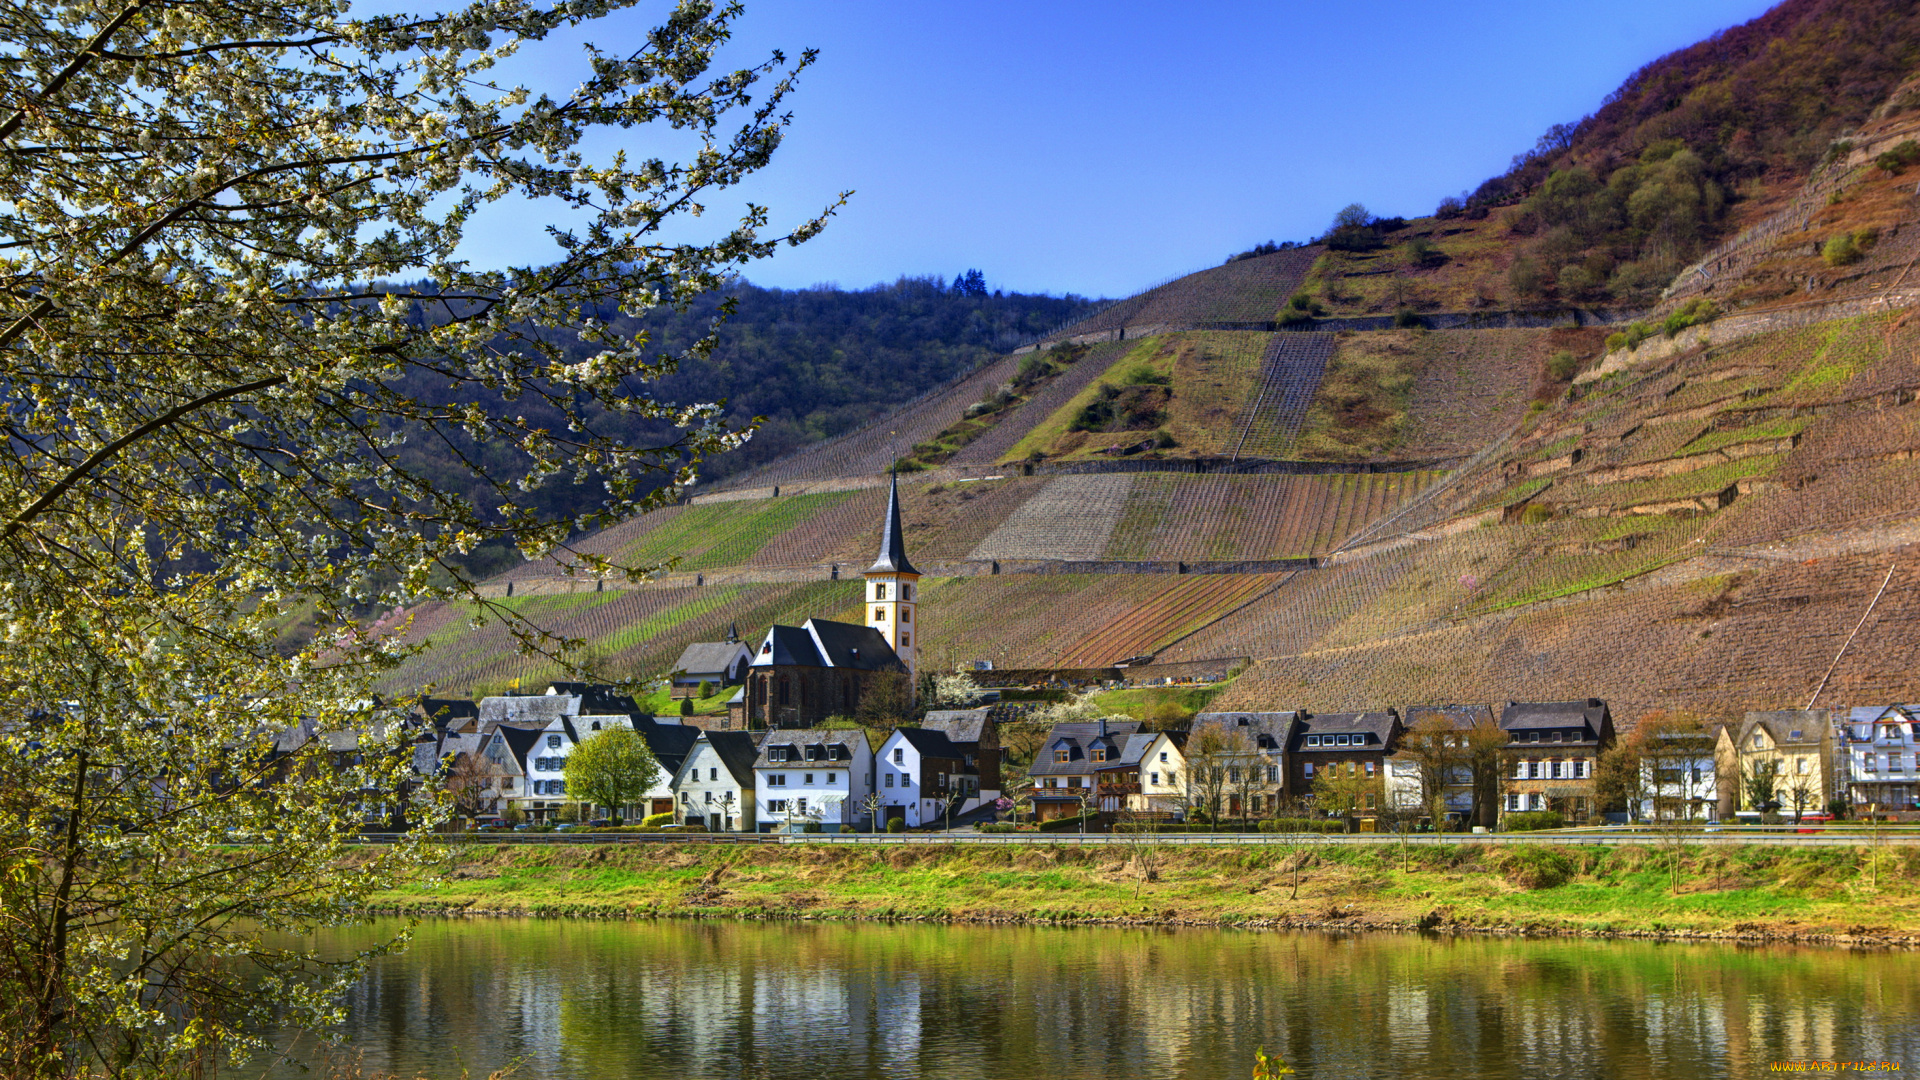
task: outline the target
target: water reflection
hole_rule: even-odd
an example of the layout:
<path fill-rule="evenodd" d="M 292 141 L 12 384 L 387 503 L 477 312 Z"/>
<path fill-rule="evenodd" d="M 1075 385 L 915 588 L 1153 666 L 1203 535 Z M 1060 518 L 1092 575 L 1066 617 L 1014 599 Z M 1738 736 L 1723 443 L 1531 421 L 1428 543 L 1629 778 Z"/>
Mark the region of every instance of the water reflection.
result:
<path fill-rule="evenodd" d="M 657 922 L 499 921 L 426 923 L 411 953 L 386 960 L 355 989 L 347 1038 L 371 1067 L 452 1077 L 462 1061 L 479 1071 L 522 1056 L 524 1078 L 647 1077 L 726 1078 L 1213 1078 L 1247 1073 L 1254 1047 L 1267 1046 L 1310 1077 L 1749 1077 L 1785 1060 L 1888 1060 L 1920 1070 L 1920 967 L 1910 955 L 1648 944 L 1138 930 Z"/>

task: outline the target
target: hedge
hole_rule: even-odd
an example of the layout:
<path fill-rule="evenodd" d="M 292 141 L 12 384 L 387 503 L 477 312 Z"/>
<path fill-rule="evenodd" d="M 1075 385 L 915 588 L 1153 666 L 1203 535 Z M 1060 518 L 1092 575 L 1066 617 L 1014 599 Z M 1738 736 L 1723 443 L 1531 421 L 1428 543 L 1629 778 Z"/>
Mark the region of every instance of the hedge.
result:
<path fill-rule="evenodd" d="M 1559 812 L 1551 811 L 1529 811 L 1527 812 L 1510 812 L 1501 817 L 1501 825 L 1504 831 L 1516 832 L 1563 828 L 1564 824 L 1563 816 Z"/>
<path fill-rule="evenodd" d="M 1270 819 L 1259 822 L 1259 830 L 1263 832 L 1284 833 L 1308 832 L 1323 834 L 1343 834 L 1348 831 L 1347 822 L 1342 819 L 1312 819 L 1288 818 L 1286 819 Z"/>
<path fill-rule="evenodd" d="M 643 818 L 640 825 L 656 827 L 660 825 L 671 823 L 676 815 L 672 810 L 662 813 L 650 815 Z"/>
<path fill-rule="evenodd" d="M 1084 817 L 1079 816 L 1067 817 L 1040 822 L 1038 827 L 1041 832 L 1055 832 L 1071 830 L 1078 831 L 1083 820 L 1090 822 L 1094 819 L 1094 815 L 1088 815 Z"/>

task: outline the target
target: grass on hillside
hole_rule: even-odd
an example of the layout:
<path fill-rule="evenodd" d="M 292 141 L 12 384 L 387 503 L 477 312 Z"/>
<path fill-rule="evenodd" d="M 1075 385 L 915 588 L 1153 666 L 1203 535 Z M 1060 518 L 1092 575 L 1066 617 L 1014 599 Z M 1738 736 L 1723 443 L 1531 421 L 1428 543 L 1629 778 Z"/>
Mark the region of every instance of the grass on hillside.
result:
<path fill-rule="evenodd" d="M 621 561 L 649 564 L 679 557 L 678 570 L 700 570 L 744 564 L 774 538 L 854 495 L 851 491 L 810 494 L 747 502 L 722 502 L 687 506 L 671 519 L 643 533 L 619 553 Z"/>
<path fill-rule="evenodd" d="M 1309 410 L 1306 422 L 1293 451 L 1295 455 L 1306 459 L 1352 461 L 1385 455 L 1402 440 L 1418 367 L 1415 349 L 1403 334 L 1343 334 Z"/>
<path fill-rule="evenodd" d="M 800 845 L 718 848 L 689 845 L 629 847 L 455 846 L 447 853 L 447 879 L 377 896 L 375 905 L 400 910 L 620 916 L 674 915 L 1080 921 L 1118 919 L 1230 924 L 1290 920 L 1492 928 L 1518 927 L 1540 932 L 1636 933 L 1661 931 L 1813 933 L 1920 932 L 1920 848 L 1562 847 L 1545 838 L 1538 845 L 1337 845 L 1300 841 L 1214 848 L 1159 845 L 1146 836 L 1138 844 L 1089 847 L 1054 845 L 854 848 Z"/>
<path fill-rule="evenodd" d="M 1075 423 L 1092 406 L 1101 400 L 1103 391 L 1119 391 L 1131 386 L 1148 386 L 1148 379 L 1173 380 L 1177 337 L 1158 335 L 1146 338 L 1111 362 L 1102 374 L 1051 415 L 1034 426 L 1004 457 L 1008 460 L 1024 459 L 1038 452 L 1046 456 L 1075 456 L 1074 452 L 1084 448 L 1090 452 L 1104 447 L 1114 440 L 1113 433 L 1095 433 L 1073 430 Z M 1151 428 L 1140 433 L 1151 434 Z"/>
<path fill-rule="evenodd" d="M 1160 727 L 1184 723 L 1207 708 L 1208 704 L 1231 684 L 1231 679 L 1204 686 L 1147 687 L 1113 690 L 1097 695 L 1094 700 L 1098 707 L 1109 715 L 1129 717 Z"/>
<path fill-rule="evenodd" d="M 637 698 L 637 702 L 642 709 L 657 716 L 681 716 L 680 705 L 681 699 L 672 698 L 670 689 L 663 685 L 646 696 Z M 718 715 L 726 713 L 728 700 L 739 690 L 738 686 L 722 687 L 710 696 L 693 698 L 693 715 Z"/>

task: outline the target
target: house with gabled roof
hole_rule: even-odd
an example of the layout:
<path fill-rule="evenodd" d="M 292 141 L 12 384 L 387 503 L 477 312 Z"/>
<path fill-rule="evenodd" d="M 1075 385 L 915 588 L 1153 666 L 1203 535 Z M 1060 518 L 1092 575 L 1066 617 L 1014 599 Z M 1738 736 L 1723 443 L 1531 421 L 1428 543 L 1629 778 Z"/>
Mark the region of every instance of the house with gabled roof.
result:
<path fill-rule="evenodd" d="M 1305 714 L 1298 711 L 1269 711 L 1265 712 L 1208 712 L 1195 715 L 1187 742 L 1187 769 L 1222 770 L 1218 784 L 1203 785 L 1221 796 L 1220 812 L 1230 817 L 1276 815 L 1286 797 L 1286 750 L 1295 726 Z M 1208 728 L 1218 728 L 1217 735 L 1209 737 Z"/>
<path fill-rule="evenodd" d="M 857 728 L 810 729 L 779 729 L 765 733 L 754 761 L 757 829 L 764 832 L 790 825 L 816 823 L 824 828 L 862 824 L 865 812 L 861 804 L 873 786 L 873 756 L 865 731 Z"/>
<path fill-rule="evenodd" d="M 683 824 L 700 825 L 713 832 L 755 832 L 756 787 L 755 762 L 759 752 L 755 734 L 743 731 L 703 731 L 697 736 L 671 781 L 677 819 Z"/>
<path fill-rule="evenodd" d="M 1840 716 L 1840 728 L 1848 761 L 1847 798 L 1854 814 L 1905 812 L 1920 809 L 1920 705 L 1894 705 L 1855 707 Z"/>
<path fill-rule="evenodd" d="M 921 727 L 900 727 L 889 733 L 878 749 L 875 762 L 875 791 L 879 794 L 882 823 L 898 818 L 908 827 L 931 825 L 948 818 L 948 798 L 959 799 L 951 814 L 956 817 L 980 806 L 982 795 L 978 765 L 970 764 L 967 749 L 951 741 L 945 732 Z"/>
<path fill-rule="evenodd" d="M 1825 812 L 1828 802 L 1838 794 L 1834 761 L 1834 711 L 1823 709 L 1764 710 L 1748 712 L 1738 726 L 1726 728 L 1720 756 L 1722 772 L 1728 776 L 1739 811 Z M 1750 779 L 1760 770 L 1771 770 L 1772 806 L 1754 805 L 1756 786 Z"/>
<path fill-rule="evenodd" d="M 1508 738 L 1502 754 L 1507 766 L 1502 812 L 1554 811 L 1570 822 L 1584 823 L 1599 813 L 1595 769 L 1600 753 L 1614 744 L 1615 732 L 1609 708 L 1602 699 L 1590 698 L 1565 701 L 1535 702 L 1506 701 L 1497 723 Z"/>
<path fill-rule="evenodd" d="M 1398 713 L 1391 709 L 1385 711 L 1314 714 L 1304 713 L 1293 727 L 1287 750 L 1287 795 L 1309 805 L 1329 780 L 1347 782 L 1357 798 L 1349 809 L 1359 817 L 1376 816 L 1384 805 L 1386 759 L 1395 748 L 1402 726 Z"/>
<path fill-rule="evenodd" d="M 699 642 L 688 645 L 674 663 L 670 680 L 670 696 L 675 699 L 697 696 L 702 685 L 708 686 L 709 694 L 744 682 L 754 651 L 735 637 L 723 642 Z"/>
<path fill-rule="evenodd" d="M 1045 739 L 1028 771 L 1035 814 L 1040 821 L 1073 816 L 1085 809 L 1100 810 L 1111 802 L 1114 810 L 1123 807 L 1128 796 L 1138 794 L 1138 765 L 1152 739 L 1144 739 L 1134 746 L 1131 737 L 1142 733 L 1143 725 L 1136 720 L 1103 720 L 1056 723 Z M 1127 791 L 1129 770 L 1136 777 Z M 1129 769 L 1127 750 L 1134 750 Z"/>
<path fill-rule="evenodd" d="M 1474 774 L 1468 759 L 1476 732 L 1497 730 L 1497 720 L 1490 704 L 1456 704 L 1410 705 L 1400 709 L 1403 732 L 1395 752 L 1388 757 L 1385 795 L 1390 806 L 1419 813 L 1431 813 L 1424 799 L 1423 764 L 1445 773 L 1441 795 L 1447 818 L 1470 824 L 1492 826 L 1496 820 L 1497 786 L 1491 777 L 1483 775 L 1479 819 L 1473 820 L 1476 803 Z M 1435 755 L 1423 763 L 1423 745 L 1428 740 L 1441 740 L 1441 745 L 1430 748 Z"/>
<path fill-rule="evenodd" d="M 939 731 L 964 752 L 968 764 L 977 769 L 981 799 L 991 801 L 1000 797 L 1002 789 L 1002 753 L 998 723 L 992 707 L 956 710 L 932 710 L 926 713 L 918 726 L 926 729 Z"/>

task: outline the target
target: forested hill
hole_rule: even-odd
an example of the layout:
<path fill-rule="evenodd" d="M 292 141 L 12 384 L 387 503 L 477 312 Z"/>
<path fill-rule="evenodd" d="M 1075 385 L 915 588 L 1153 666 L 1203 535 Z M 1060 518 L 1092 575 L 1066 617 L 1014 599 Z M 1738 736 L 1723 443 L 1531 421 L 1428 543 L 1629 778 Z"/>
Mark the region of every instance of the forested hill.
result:
<path fill-rule="evenodd" d="M 829 288 L 782 290 L 744 284 L 700 300 L 686 313 L 652 313 L 639 320 L 615 320 L 623 331 L 637 321 L 649 325 L 658 343 L 677 348 L 700 335 L 724 299 L 734 299 L 737 308 L 721 332 L 719 346 L 708 363 L 688 365 L 659 388 L 663 397 L 674 402 L 727 400 L 732 418 L 742 423 L 758 414 L 769 419 L 745 448 L 706 464 L 701 477 L 711 483 L 851 427 L 952 378 L 979 363 L 1091 311 L 1098 304 L 1088 299 L 989 291 L 977 271 L 949 283 L 939 278 L 904 277 L 892 283 L 853 292 Z"/>

